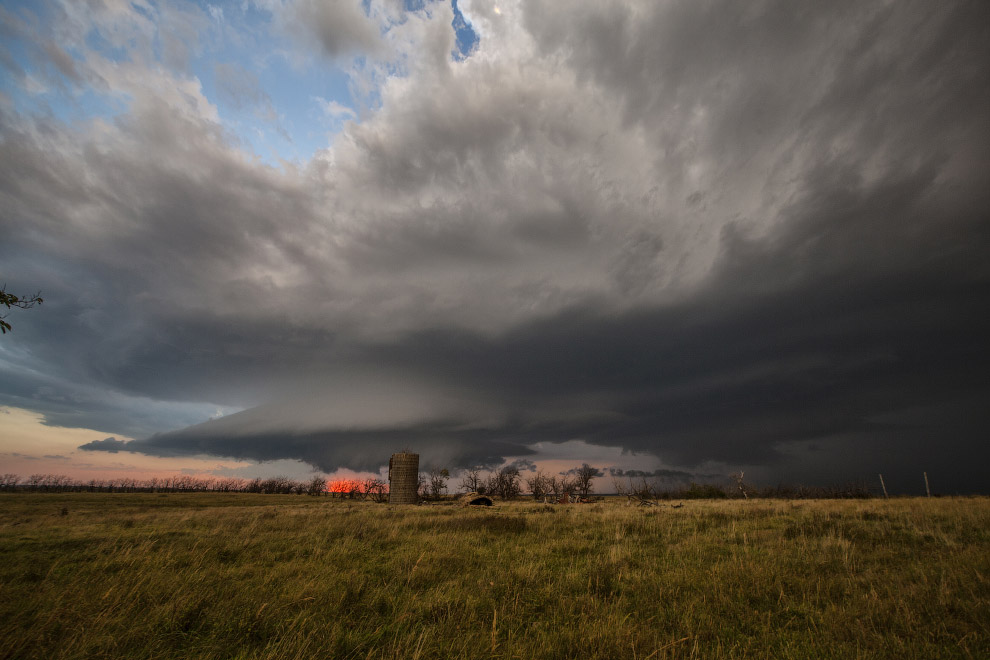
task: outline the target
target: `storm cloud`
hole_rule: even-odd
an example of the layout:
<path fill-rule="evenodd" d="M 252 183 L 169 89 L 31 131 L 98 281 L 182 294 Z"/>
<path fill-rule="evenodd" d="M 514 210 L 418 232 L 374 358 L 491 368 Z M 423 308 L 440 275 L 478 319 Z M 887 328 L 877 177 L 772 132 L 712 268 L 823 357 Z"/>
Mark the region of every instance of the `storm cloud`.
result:
<path fill-rule="evenodd" d="M 117 453 L 122 450 L 127 450 L 127 442 L 118 440 L 112 437 L 101 440 L 94 440 L 79 447 L 80 450 L 87 451 L 105 451 L 111 453 Z"/>
<path fill-rule="evenodd" d="M 455 58 L 451 7 L 435 3 L 402 19 L 388 3 L 346 6 L 347 23 L 311 19 L 324 54 L 337 58 L 364 48 L 379 57 L 351 70 L 357 87 L 375 86 L 377 104 L 306 161 L 271 166 L 251 157 L 226 131 L 196 78 L 163 69 L 144 76 L 137 61 L 115 67 L 94 54 L 74 63 L 74 80 L 94 80 L 128 99 L 124 113 L 79 124 L 0 106 L 0 255 L 8 285 L 44 291 L 45 307 L 17 318 L 13 343 L 2 346 L 4 400 L 98 430 L 140 438 L 127 444 L 93 441 L 85 449 L 260 460 L 300 459 L 322 470 L 379 468 L 393 451 L 414 447 L 429 465 L 493 465 L 573 440 L 658 457 L 673 476 L 732 464 L 768 480 L 841 481 L 873 475 L 937 472 L 952 490 L 984 490 L 990 327 L 989 43 L 987 3 L 629 3 L 501 3 L 459 2 L 480 40 L 468 57 Z M 111 399 L 242 410 L 201 424 L 125 423 Z M 281 6 L 276 26 L 300 20 L 312 2 Z M 225 93 L 267 99 L 255 85 L 230 86 Z M 81 391 L 107 393 L 70 406 Z"/>

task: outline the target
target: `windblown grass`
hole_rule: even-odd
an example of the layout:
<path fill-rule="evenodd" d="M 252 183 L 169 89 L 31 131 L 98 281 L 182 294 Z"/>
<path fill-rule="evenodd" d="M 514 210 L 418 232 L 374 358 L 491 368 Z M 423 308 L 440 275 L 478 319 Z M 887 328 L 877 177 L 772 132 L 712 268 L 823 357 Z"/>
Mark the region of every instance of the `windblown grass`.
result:
<path fill-rule="evenodd" d="M 679 509 L 626 507 L 623 502 L 565 506 L 514 502 L 479 511 L 450 506 L 396 507 L 293 496 L 234 494 L 10 494 L 0 495 L 0 657 L 7 658 L 746 658 L 990 658 L 990 500 L 983 498 L 844 501 L 694 501 Z"/>

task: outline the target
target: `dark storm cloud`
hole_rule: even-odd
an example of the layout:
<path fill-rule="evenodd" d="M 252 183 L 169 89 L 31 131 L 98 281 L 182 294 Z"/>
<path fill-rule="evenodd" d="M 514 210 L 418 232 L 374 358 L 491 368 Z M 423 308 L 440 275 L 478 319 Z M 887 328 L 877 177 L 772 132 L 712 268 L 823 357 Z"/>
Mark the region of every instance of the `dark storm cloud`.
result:
<path fill-rule="evenodd" d="M 43 414 L 45 424 L 52 426 L 90 429 L 121 434 L 130 437 L 143 437 L 161 430 L 181 428 L 206 419 L 216 411 L 216 405 L 204 405 L 200 403 L 180 403 L 150 399 L 144 396 L 128 396 L 113 387 L 94 379 L 79 380 L 67 374 L 43 375 L 36 373 L 33 365 L 10 360 L 5 365 L 4 379 L 0 384 L 0 393 L 6 405 L 35 411 Z M 19 336 L 27 332 L 21 327 L 17 327 Z"/>
<path fill-rule="evenodd" d="M 403 443 L 462 466 L 493 461 L 493 457 L 522 454 L 535 442 L 560 442 L 575 439 L 660 455 L 673 464 L 693 466 L 715 459 L 732 464 L 783 464 L 788 460 L 787 444 L 818 439 L 826 452 L 832 438 L 853 434 L 869 439 L 862 448 L 840 443 L 848 461 L 846 479 L 870 473 L 873 464 L 895 473 L 937 466 L 971 488 L 979 487 L 982 461 L 989 457 L 983 441 L 990 352 L 984 341 L 990 330 L 990 285 L 979 273 L 988 243 L 975 231 L 925 236 L 927 264 L 912 261 L 913 239 L 863 227 L 875 221 L 909 228 L 913 201 L 925 194 L 925 182 L 912 180 L 852 201 L 832 190 L 847 217 L 810 213 L 768 252 L 737 238 L 727 239 L 724 271 L 713 278 L 708 293 L 682 305 L 603 318 L 592 309 L 575 310 L 492 339 L 462 332 L 424 332 L 399 344 L 369 347 L 365 358 L 442 378 L 483 400 L 499 402 L 508 413 L 504 420 L 483 429 L 465 428 L 470 420 L 368 431 L 343 429 L 309 434 L 253 436 L 251 412 L 220 420 L 226 427 L 215 432 L 207 425 L 139 443 L 143 451 L 174 450 L 269 459 L 303 456 L 323 469 L 356 462 L 367 468 Z M 903 253 L 899 269 L 878 254 Z M 890 215 L 859 215 L 879 207 Z M 939 438 L 935 444 L 917 442 L 924 435 Z M 957 221 L 980 225 L 979 215 Z M 977 461 L 958 465 L 962 453 Z"/>
<path fill-rule="evenodd" d="M 696 479 L 700 476 L 709 478 L 713 477 L 724 478 L 724 475 L 697 475 L 693 473 L 679 470 L 659 469 L 648 471 L 633 469 L 610 468 L 608 472 L 611 477 L 618 478 L 638 479 L 647 478 L 657 478 L 683 482 Z"/>
<path fill-rule="evenodd" d="M 505 467 L 511 469 L 515 469 L 521 472 L 534 472 L 538 469 L 534 461 L 527 459 L 517 459 L 508 463 Z"/>
<path fill-rule="evenodd" d="M 605 472 L 602 469 L 592 468 L 592 475 L 595 477 L 601 477 L 605 476 Z M 576 475 L 581 468 L 572 468 L 560 474 L 566 475 Z"/>
<path fill-rule="evenodd" d="M 939 471 L 955 489 L 983 489 L 990 323 L 988 152 L 987 5 L 980 2 L 746 6 L 733 3 L 572 3 L 565 14 L 544 3 L 504 4 L 500 15 L 463 2 L 481 41 L 465 61 L 410 56 L 404 76 L 383 83 L 380 109 L 343 129 L 331 149 L 304 166 L 273 170 L 243 157 L 228 141 L 197 87 L 168 77 L 135 80 L 110 70 L 135 98 L 127 114 L 85 136 L 50 120 L 0 114 L 0 192 L 4 200 L 2 257 L 24 286 L 45 291 L 46 306 L 17 323 L 35 368 L 66 392 L 68 382 L 92 383 L 132 397 L 252 407 L 244 412 L 126 444 L 126 450 L 165 456 L 204 454 L 265 461 L 295 457 L 321 469 L 376 469 L 392 451 L 415 447 L 428 463 L 453 467 L 493 464 L 572 440 L 661 457 L 671 478 L 705 473 L 709 464 L 743 466 L 762 478 L 843 481 L 865 475 Z M 424 18 L 403 28 L 410 43 L 450 24 Z"/>
<path fill-rule="evenodd" d="M 102 451 L 112 453 L 117 453 L 120 451 L 127 451 L 127 442 L 118 440 L 112 437 L 101 440 L 95 440 L 78 447 L 78 449 L 85 451 Z"/>
<path fill-rule="evenodd" d="M 321 470 L 330 472 L 344 466 L 357 470 L 377 471 L 391 454 L 412 446 L 423 455 L 422 467 L 492 466 L 501 463 L 505 455 L 528 454 L 532 451 L 518 442 L 526 440 L 527 429 L 501 425 L 497 428 L 466 428 L 461 420 L 433 420 L 420 425 L 392 426 L 387 428 L 302 431 L 252 432 L 250 427 L 264 416 L 264 409 L 248 411 L 179 431 L 118 445 L 112 448 L 156 456 L 188 456 L 206 454 L 244 460 L 271 461 L 287 458 L 302 460 Z M 99 441 L 84 444 L 80 449 L 100 450 Z"/>
<path fill-rule="evenodd" d="M 282 16 L 286 23 L 285 29 L 294 35 L 305 34 L 314 39 L 326 55 L 332 58 L 355 54 L 377 53 L 384 46 L 374 21 L 366 15 L 359 0 L 336 0 L 329 2 L 314 0 L 291 0 L 283 10 Z"/>

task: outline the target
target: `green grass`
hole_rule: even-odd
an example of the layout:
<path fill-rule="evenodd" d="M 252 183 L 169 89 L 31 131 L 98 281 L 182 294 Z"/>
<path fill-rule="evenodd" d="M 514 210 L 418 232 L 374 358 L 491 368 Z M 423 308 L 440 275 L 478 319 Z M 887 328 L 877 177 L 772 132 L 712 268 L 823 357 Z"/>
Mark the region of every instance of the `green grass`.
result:
<path fill-rule="evenodd" d="M 556 506 L 518 502 L 475 511 L 455 506 L 396 507 L 295 496 L 236 494 L 0 494 L 0 657 L 7 658 L 765 658 L 990 658 L 990 500 L 983 498 L 846 501 L 690 501 L 680 509 L 630 507 L 619 501 L 588 505 Z"/>

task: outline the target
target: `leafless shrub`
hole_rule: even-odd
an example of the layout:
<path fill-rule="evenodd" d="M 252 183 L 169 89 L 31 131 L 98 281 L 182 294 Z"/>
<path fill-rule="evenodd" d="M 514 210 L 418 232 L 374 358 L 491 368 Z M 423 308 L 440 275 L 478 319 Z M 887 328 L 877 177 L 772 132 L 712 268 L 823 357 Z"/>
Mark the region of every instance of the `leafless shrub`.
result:
<path fill-rule="evenodd" d="M 463 471 L 462 478 L 458 488 L 463 492 L 481 492 L 478 490 L 484 488 L 483 481 L 480 470 L 476 468 L 471 468 Z"/>
<path fill-rule="evenodd" d="M 309 482 L 307 486 L 307 494 L 311 496 L 318 496 L 325 495 L 327 491 L 327 478 L 323 475 L 314 475 Z"/>
<path fill-rule="evenodd" d="M 387 485 L 384 480 L 376 477 L 372 477 L 365 480 L 363 487 L 365 496 L 370 498 L 374 501 L 379 503 L 387 501 L 388 497 L 388 490 Z"/>
<path fill-rule="evenodd" d="M 544 471 L 540 470 L 525 480 L 528 488 L 536 500 L 544 498 L 551 492 L 550 483 L 550 477 Z"/>
<path fill-rule="evenodd" d="M 428 488 L 428 495 L 431 499 L 438 500 L 447 492 L 447 484 L 450 474 L 448 468 L 432 468 L 429 473 L 427 488 Z"/>
<path fill-rule="evenodd" d="M 593 490 L 592 484 L 595 477 L 600 476 L 601 472 L 596 468 L 589 466 L 586 462 L 580 468 L 575 469 L 575 480 L 574 485 L 577 492 L 583 497 L 587 497 Z"/>
<path fill-rule="evenodd" d="M 511 466 L 507 466 L 496 472 L 489 475 L 486 486 L 486 491 L 490 494 L 495 495 L 507 500 L 517 497 L 521 492 L 521 478 L 518 468 Z"/>

